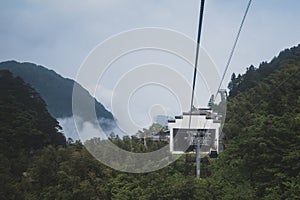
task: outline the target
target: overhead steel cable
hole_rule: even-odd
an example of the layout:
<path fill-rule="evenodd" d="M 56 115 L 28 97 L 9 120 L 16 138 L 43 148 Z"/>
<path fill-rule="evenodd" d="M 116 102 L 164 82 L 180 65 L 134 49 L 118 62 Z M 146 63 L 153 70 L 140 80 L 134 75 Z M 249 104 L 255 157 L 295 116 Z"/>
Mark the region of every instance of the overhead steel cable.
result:
<path fill-rule="evenodd" d="M 194 96 L 195 88 L 197 73 L 198 62 L 200 46 L 202 26 L 203 22 L 204 8 L 205 0 L 201 0 L 200 7 L 199 21 L 198 28 L 197 45 L 196 49 L 195 62 L 193 78 L 192 92 L 190 108 L 189 124 L 189 128 L 190 128 L 191 122 L 191 117 L 193 106 Z"/>
<path fill-rule="evenodd" d="M 191 127 L 191 119 L 193 108 L 194 97 L 196 81 L 199 56 L 201 34 L 203 21 L 204 9 L 205 0 L 201 0 L 200 6 L 199 23 L 198 28 L 197 45 L 196 49 L 195 62 L 193 78 L 192 92 L 189 116 L 189 130 Z M 235 49 L 242 29 L 244 23 L 249 9 L 251 4 L 252 0 L 249 0 L 246 11 L 245 12 L 240 26 L 232 49 L 228 60 L 220 83 L 215 96 L 217 95 L 220 88 L 224 79 L 226 73 L 230 64 Z M 196 155 L 196 176 L 199 180 L 200 176 L 200 162 L 201 158 L 200 153 L 200 141 L 200 136 L 197 135 L 193 140 L 193 145 L 196 137 L 197 144 Z M 205 130 L 206 122 L 208 121 L 205 121 L 204 125 L 203 130 Z M 194 136 L 190 135 L 189 138 L 193 137 Z M 213 104 L 215 100 L 216 99 L 213 99 Z"/>
<path fill-rule="evenodd" d="M 194 73 L 193 78 L 192 93 L 191 98 L 191 102 L 189 116 L 189 130 L 191 127 L 191 117 L 193 109 L 194 94 L 195 90 L 196 80 L 197 74 L 197 70 L 199 55 L 201 34 L 203 21 L 204 9 L 205 0 L 201 0 L 200 7 L 199 21 L 198 30 L 197 43 L 195 59 Z M 197 178 L 200 178 L 200 142 L 198 137 L 197 142 L 197 147 L 196 166 L 196 174 Z M 190 138 L 194 136 L 189 136 Z"/>
<path fill-rule="evenodd" d="M 248 0 L 250 1 L 248 3 L 242 19 L 240 26 L 238 30 L 238 32 L 234 41 L 234 43 L 229 56 L 228 60 L 226 64 L 225 69 L 223 74 L 219 85 L 217 90 L 215 94 L 215 98 L 217 95 L 219 90 L 220 90 L 222 83 L 224 80 L 226 74 L 229 67 L 235 50 L 241 33 L 242 29 L 248 13 L 250 6 L 252 2 L 252 0 Z M 215 100 L 214 98 L 213 102 L 213 104 Z"/>

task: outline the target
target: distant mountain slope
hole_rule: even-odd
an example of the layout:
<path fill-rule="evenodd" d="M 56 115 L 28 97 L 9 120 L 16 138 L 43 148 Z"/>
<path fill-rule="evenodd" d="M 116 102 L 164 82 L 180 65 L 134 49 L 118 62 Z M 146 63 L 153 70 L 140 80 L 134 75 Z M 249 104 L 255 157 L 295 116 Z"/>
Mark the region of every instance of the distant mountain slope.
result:
<path fill-rule="evenodd" d="M 95 101 L 95 109 L 98 120 L 98 122 L 90 118 L 83 107 L 80 118 L 82 119 L 82 123 L 88 122 L 93 124 L 98 123 L 108 136 L 116 127 L 115 119 L 111 113 L 105 109 L 105 107 L 89 94 L 87 90 L 86 90 L 73 80 L 62 77 L 54 71 L 32 63 L 21 63 L 14 61 L 8 61 L 0 63 L 0 70 L 8 70 L 13 73 L 14 76 L 18 76 L 21 78 L 38 92 L 44 101 L 46 102 L 47 108 L 50 114 L 59 121 L 60 126 L 62 126 L 65 137 L 75 140 L 83 140 L 90 137 L 88 132 L 84 135 L 79 136 L 76 125 L 75 126 L 72 110 L 72 95 L 74 83 L 78 85 L 80 94 L 84 100 L 90 102 Z"/>
<path fill-rule="evenodd" d="M 12 72 L 16 76 L 21 77 L 25 82 L 30 84 L 41 96 L 45 101 L 47 105 L 47 108 L 52 116 L 56 118 L 64 118 L 72 116 L 72 96 L 73 86 L 75 82 L 73 80 L 65 78 L 61 76 L 54 71 L 38 65 L 31 63 L 21 63 L 14 61 L 8 61 L 0 63 L 0 70 L 6 69 Z M 113 115 L 108 111 L 107 111 L 103 105 L 95 100 L 95 106 L 98 119 L 103 118 L 113 120 Z M 82 89 L 82 93 L 89 96 L 90 98 L 94 98 L 83 88 Z"/>

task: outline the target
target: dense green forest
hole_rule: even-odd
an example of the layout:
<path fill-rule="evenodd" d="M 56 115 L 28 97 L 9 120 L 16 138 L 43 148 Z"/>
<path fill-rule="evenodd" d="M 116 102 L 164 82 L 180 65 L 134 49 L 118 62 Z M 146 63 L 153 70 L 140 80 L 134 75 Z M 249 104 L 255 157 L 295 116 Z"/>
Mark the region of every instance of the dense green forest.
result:
<path fill-rule="evenodd" d="M 0 199 L 132 199 L 267 199 L 300 199 L 300 49 L 300 45 L 283 51 L 269 63 L 264 62 L 257 68 L 251 65 L 243 75 L 233 76 L 229 85 L 230 93 L 227 104 L 227 116 L 224 128 L 225 136 L 225 151 L 220 154 L 218 159 L 202 158 L 201 179 L 195 179 L 195 164 L 188 162 L 188 157 L 183 156 L 172 164 L 160 170 L 144 174 L 132 174 L 116 171 L 100 163 L 91 156 L 80 142 L 64 142 L 60 133 L 58 123 L 50 116 L 46 110 L 45 104 L 38 94 L 19 78 L 14 78 L 8 71 L 2 71 L 0 77 L 0 116 L 1 120 L 0 137 L 1 142 L 0 151 L 1 162 L 0 169 Z M 111 141 L 126 150 L 140 152 L 152 151 L 166 144 L 162 141 L 147 141 L 147 149 L 141 140 L 136 137 L 111 137 Z"/>

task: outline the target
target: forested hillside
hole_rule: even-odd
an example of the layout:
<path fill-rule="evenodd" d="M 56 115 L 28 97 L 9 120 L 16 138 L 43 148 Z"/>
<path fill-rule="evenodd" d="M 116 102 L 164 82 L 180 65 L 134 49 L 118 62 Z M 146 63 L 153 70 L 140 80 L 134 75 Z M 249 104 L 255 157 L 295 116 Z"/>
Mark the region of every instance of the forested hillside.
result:
<path fill-rule="evenodd" d="M 300 46 L 284 51 L 269 63 L 263 62 L 259 68 L 249 67 L 245 74 L 234 78 L 229 85 L 230 93 L 227 104 L 227 117 L 224 129 L 225 135 L 225 151 L 219 155 L 218 159 L 203 158 L 201 164 L 201 180 L 195 179 L 195 164 L 188 162 L 190 156 L 184 156 L 169 166 L 154 172 L 143 174 L 131 174 L 119 172 L 107 167 L 95 160 L 79 142 L 63 145 L 50 139 L 50 132 L 55 136 L 59 136 L 56 128 L 57 124 L 50 116 L 35 113 L 34 102 L 43 102 L 32 89 L 22 90 L 29 87 L 18 78 L 13 78 L 6 72 L 1 72 L 1 111 L 1 145 L 0 185 L 0 199 L 122 199 L 167 199 L 223 199 L 227 200 L 236 199 L 273 199 L 300 199 L 300 50 Z M 116 137 L 109 138 L 113 143 L 129 151 L 142 152 L 151 151 L 167 144 L 162 141 L 148 141 L 145 148 L 143 141 L 135 137 L 126 137 L 122 138 Z M 40 129 L 34 120 L 47 120 L 50 127 Z M 29 138 L 40 138 L 32 140 L 39 144 L 35 149 Z M 45 104 L 39 103 L 36 109 L 45 110 Z M 24 101 L 19 100 L 22 96 L 26 97 Z M 15 145 L 14 149 L 6 150 Z"/>
<path fill-rule="evenodd" d="M 257 70 L 253 67 L 248 68 L 246 73 L 237 79 L 233 79 L 229 86 L 234 86 L 228 99 L 227 120 L 224 130 L 227 142 L 225 151 L 219 160 L 215 163 L 217 167 L 214 172 L 221 175 L 220 180 L 226 183 L 227 187 L 236 188 L 236 184 L 245 186 L 255 198 L 274 199 L 300 199 L 300 91 L 300 45 L 282 52 L 269 63 L 264 62 Z"/>
<path fill-rule="evenodd" d="M 9 199 L 16 194 L 15 190 L 18 189 L 14 184 L 22 180 L 22 173 L 25 172 L 29 164 L 28 159 L 39 150 L 48 145 L 58 146 L 59 145 L 65 145 L 65 138 L 62 134 L 58 132 L 59 128 L 58 123 L 55 119 L 51 117 L 46 108 L 45 103 L 37 92 L 34 90 L 20 78 L 14 78 L 10 71 L 0 71 L 0 156 L 1 160 L 0 171 L 0 199 Z"/>

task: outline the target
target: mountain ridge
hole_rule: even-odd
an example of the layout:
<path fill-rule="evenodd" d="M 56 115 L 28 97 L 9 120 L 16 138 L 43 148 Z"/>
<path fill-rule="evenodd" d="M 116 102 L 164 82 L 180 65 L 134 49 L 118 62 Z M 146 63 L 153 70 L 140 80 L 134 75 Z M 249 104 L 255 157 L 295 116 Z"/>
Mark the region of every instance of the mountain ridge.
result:
<path fill-rule="evenodd" d="M 233 97 L 254 87 L 260 82 L 266 80 L 273 73 L 279 70 L 284 66 L 287 64 L 295 62 L 298 58 L 300 53 L 300 44 L 297 45 L 283 50 L 269 62 L 264 61 L 260 63 L 260 64 L 257 68 L 252 65 L 249 66 L 244 74 L 240 74 L 236 75 L 235 73 L 232 74 L 230 83 L 228 84 L 228 88 L 230 91 L 230 97 Z"/>
<path fill-rule="evenodd" d="M 51 70 L 43 66 L 28 62 L 19 62 L 12 60 L 8 61 L 0 62 L 0 69 L 5 69 L 11 71 L 14 75 L 20 77 L 38 91 L 47 104 L 47 108 L 52 116 L 56 118 L 63 118 L 72 116 L 72 92 L 74 84 L 78 84 L 82 89 L 84 93 L 94 99 L 98 118 L 102 118 L 114 120 L 113 116 L 105 107 L 89 94 L 87 90 L 83 88 L 75 81 L 69 78 L 65 78 L 53 70 Z"/>
<path fill-rule="evenodd" d="M 86 111 L 84 103 L 83 102 L 80 114 L 81 123 L 87 122 L 97 126 L 98 124 L 108 136 L 116 127 L 116 121 L 111 113 L 100 103 L 85 89 L 77 82 L 69 78 L 65 78 L 54 71 L 43 66 L 28 62 L 21 63 L 16 61 L 6 61 L 0 63 L 0 70 L 9 70 L 15 77 L 19 77 L 37 91 L 46 104 L 46 107 L 51 116 L 58 120 L 63 129 L 63 132 L 66 138 L 72 138 L 74 141 L 83 139 L 78 134 L 78 130 L 74 120 L 73 110 L 73 88 L 75 85 L 81 96 L 81 98 L 88 102 L 94 102 L 97 120 L 91 118 L 89 114 Z"/>

